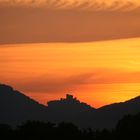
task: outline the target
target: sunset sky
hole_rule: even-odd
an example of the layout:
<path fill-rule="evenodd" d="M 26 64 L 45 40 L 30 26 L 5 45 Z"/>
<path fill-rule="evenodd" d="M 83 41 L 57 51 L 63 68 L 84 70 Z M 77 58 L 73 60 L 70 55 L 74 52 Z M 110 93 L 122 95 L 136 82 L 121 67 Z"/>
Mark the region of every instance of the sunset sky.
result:
<path fill-rule="evenodd" d="M 140 0 L 57 0 L 0 0 L 0 82 L 11 85 L 16 89 L 35 99 L 41 103 L 46 104 L 47 101 L 57 99 L 64 97 L 66 93 L 71 93 L 79 99 L 95 107 L 99 107 L 111 103 L 124 101 L 134 97 L 140 95 Z"/>

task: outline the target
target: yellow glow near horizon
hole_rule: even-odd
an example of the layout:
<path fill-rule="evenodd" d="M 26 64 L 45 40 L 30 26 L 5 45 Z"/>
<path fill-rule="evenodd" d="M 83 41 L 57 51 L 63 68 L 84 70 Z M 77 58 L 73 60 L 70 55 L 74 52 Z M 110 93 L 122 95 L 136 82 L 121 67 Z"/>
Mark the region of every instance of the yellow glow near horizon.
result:
<path fill-rule="evenodd" d="M 123 101 L 129 99 L 138 95 L 140 95 L 140 38 L 135 38 L 133 39 L 129 39 L 106 41 L 95 42 L 87 43 L 57 43 L 35 44 L 24 44 L 2 45 L 0 47 L 0 74 L 1 80 L 0 82 L 8 84 L 13 86 L 19 90 L 32 97 L 40 102 L 45 104 L 48 100 L 57 99 L 64 96 L 67 92 L 72 92 L 76 97 L 82 101 L 86 102 L 91 105 L 97 107 L 110 103 Z"/>

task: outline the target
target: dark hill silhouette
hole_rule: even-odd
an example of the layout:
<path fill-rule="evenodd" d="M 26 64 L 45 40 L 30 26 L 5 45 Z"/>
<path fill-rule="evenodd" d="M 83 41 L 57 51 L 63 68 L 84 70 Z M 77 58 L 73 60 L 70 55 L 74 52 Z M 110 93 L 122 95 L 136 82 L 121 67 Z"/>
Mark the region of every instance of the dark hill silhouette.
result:
<path fill-rule="evenodd" d="M 65 99 L 64 97 L 64 99 L 62 98 L 59 100 L 52 101 L 48 102 L 48 117 L 51 122 L 64 122 L 62 121 L 69 122 L 73 122 L 73 123 L 83 127 L 87 126 L 87 122 L 90 115 L 95 111 L 96 111 L 96 109 L 92 107 L 85 103 L 81 102 L 75 98 L 71 95 L 67 94 Z"/>
<path fill-rule="evenodd" d="M 97 112 L 91 119 L 91 121 L 94 117 L 94 121 L 92 121 L 96 127 L 100 128 L 105 127 L 105 128 L 109 128 L 116 127 L 114 126 L 118 123 L 116 122 L 121 119 L 124 115 L 131 114 L 135 114 L 139 112 L 140 112 L 140 96 L 134 98 L 124 102 L 116 103 L 104 106 L 98 109 L 97 108 Z"/>
<path fill-rule="evenodd" d="M 139 112 L 140 110 L 140 96 L 137 97 L 127 101 L 104 106 L 98 109 L 92 108 L 84 103 L 84 104 L 79 102 L 77 99 L 70 95 L 69 96 L 68 94 L 66 99 L 62 99 L 55 101 L 48 102 L 49 115 L 50 121 L 57 122 L 66 121 L 70 121 L 77 125 L 81 126 L 82 127 L 91 127 L 95 129 L 99 128 L 113 128 L 122 117 L 127 114 L 135 114 Z"/>
<path fill-rule="evenodd" d="M 84 121 L 81 119 L 86 118 L 87 118 L 87 113 L 92 113 L 94 109 L 85 103 L 82 103 L 75 98 L 74 99 L 71 95 L 67 95 L 67 98 L 56 101 L 52 101 L 48 102 L 48 107 L 40 104 L 34 100 L 26 96 L 20 92 L 15 90 L 11 87 L 7 85 L 1 84 L 0 85 L 0 112 L 2 112 L 0 116 L 0 123 L 17 124 L 23 122 L 27 120 L 39 120 L 57 122 L 61 122 L 65 121 L 69 122 L 73 122 L 81 126 L 84 126 Z M 79 121 L 78 122 L 78 123 L 75 122 Z"/>
<path fill-rule="evenodd" d="M 72 110 L 76 110 L 80 109 L 83 110 L 87 110 L 85 111 L 96 109 L 94 108 L 89 105 L 85 103 L 81 102 L 75 98 L 72 96 L 74 95 L 66 94 L 66 98 L 62 98 L 59 100 L 50 101 L 47 103 L 49 108 L 51 109 L 51 108 L 55 110 L 57 110 L 61 108 L 62 106 L 63 109 Z"/>
<path fill-rule="evenodd" d="M 0 123 L 6 123 L 15 124 L 23 122 L 21 121 L 32 120 L 42 120 L 46 119 L 46 107 L 33 100 L 30 98 L 15 90 L 11 87 L 6 85 L 0 84 Z"/>
<path fill-rule="evenodd" d="M 137 97 L 133 99 L 121 103 L 117 103 L 105 106 L 98 109 L 96 109 L 90 106 L 85 103 L 83 103 L 78 100 L 71 95 L 67 94 L 65 99 L 62 99 L 48 102 L 48 106 L 46 106 L 42 105 L 28 97 L 10 87 L 10 86 L 0 84 L 0 123 L 14 124 L 21 123 L 27 120 L 52 121 L 51 122 L 55 123 L 66 122 L 71 122 L 81 127 L 87 128 L 89 127 L 97 129 L 104 128 L 110 128 L 114 127 L 117 123 L 117 121 L 121 119 L 124 115 L 131 114 L 135 114 L 139 112 L 140 112 L 140 97 Z"/>

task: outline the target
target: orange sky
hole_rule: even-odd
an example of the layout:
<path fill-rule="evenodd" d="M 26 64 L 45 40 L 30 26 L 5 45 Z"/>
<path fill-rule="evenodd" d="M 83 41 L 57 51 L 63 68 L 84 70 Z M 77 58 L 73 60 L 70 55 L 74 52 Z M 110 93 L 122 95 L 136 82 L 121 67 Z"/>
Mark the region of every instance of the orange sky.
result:
<path fill-rule="evenodd" d="M 88 103 L 93 106 L 98 107 L 110 103 L 123 101 L 139 95 L 140 93 L 140 38 L 136 38 L 132 39 L 127 39 L 107 41 L 102 41 L 87 43 L 60 43 L 26 44 L 0 45 L 0 76 L 1 82 L 14 86 L 18 90 L 22 91 L 40 102 L 45 104 L 48 100 L 57 99 L 61 97 L 64 97 L 66 93 L 70 92 L 83 101 Z"/>
<path fill-rule="evenodd" d="M 44 104 L 48 101 L 64 97 L 66 93 L 71 92 L 82 101 L 86 102 L 93 106 L 98 107 L 107 104 L 127 100 L 140 94 L 140 0 L 0 0 L 0 82 L 8 84 L 32 97 L 33 98 Z"/>

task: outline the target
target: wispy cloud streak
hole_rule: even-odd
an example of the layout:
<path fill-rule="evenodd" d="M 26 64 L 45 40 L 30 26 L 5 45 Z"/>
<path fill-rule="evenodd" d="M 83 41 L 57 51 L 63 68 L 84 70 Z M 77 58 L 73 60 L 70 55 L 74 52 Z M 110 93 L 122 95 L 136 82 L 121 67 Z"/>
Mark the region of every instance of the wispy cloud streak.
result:
<path fill-rule="evenodd" d="M 106 9 L 111 10 L 116 10 L 120 9 L 123 10 L 131 10 L 135 9 L 140 8 L 140 1 L 138 0 L 105 0 L 0 0 L 0 4 L 3 5 L 12 5 L 29 6 L 43 6 L 48 8 L 65 9 L 73 9 L 90 10 L 102 10 Z"/>

